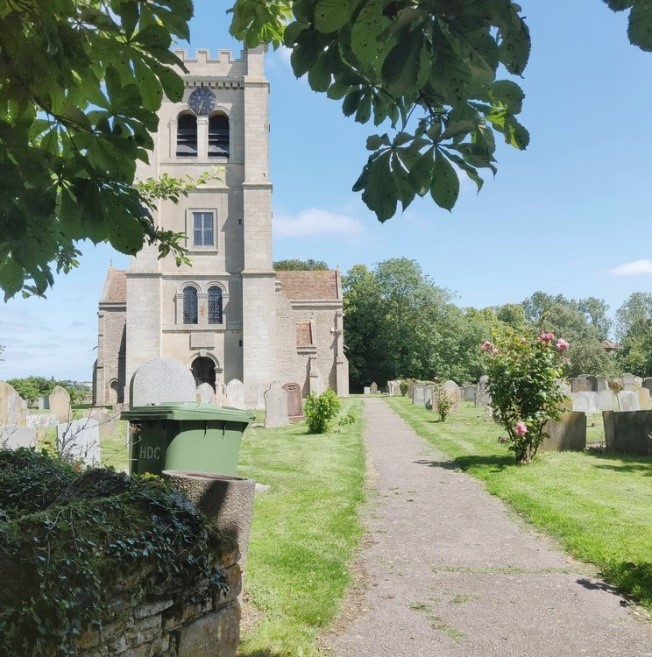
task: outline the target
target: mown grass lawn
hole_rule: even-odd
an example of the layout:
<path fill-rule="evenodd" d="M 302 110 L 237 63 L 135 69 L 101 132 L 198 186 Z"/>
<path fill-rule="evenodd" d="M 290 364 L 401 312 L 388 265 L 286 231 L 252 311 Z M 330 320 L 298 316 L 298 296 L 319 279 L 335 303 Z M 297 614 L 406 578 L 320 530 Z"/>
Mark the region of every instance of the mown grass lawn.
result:
<path fill-rule="evenodd" d="M 436 413 L 412 405 L 406 397 L 388 398 L 388 402 L 418 434 L 427 439 L 448 456 L 454 465 L 483 481 L 489 492 L 505 500 L 533 524 L 558 538 L 563 546 L 576 558 L 596 565 L 605 579 L 648 609 L 652 609 L 652 457 L 633 457 L 593 452 L 539 453 L 531 465 L 515 466 L 513 455 L 498 439 L 503 431 L 489 418 L 485 409 L 476 409 L 472 404 L 464 404 L 461 412 L 449 415 L 445 423 L 439 422 Z"/>
<path fill-rule="evenodd" d="M 329 625 L 338 610 L 349 580 L 349 565 L 362 530 L 357 510 L 364 498 L 364 452 L 362 442 L 362 406 L 359 400 L 343 399 L 342 417 L 352 412 L 356 418 L 353 423 L 339 426 L 335 420 L 333 431 L 320 435 L 308 435 L 304 422 L 277 429 L 249 428 L 245 434 L 240 457 L 239 474 L 271 487 L 269 491 L 256 496 L 245 583 L 249 604 L 257 609 L 257 620 L 251 628 L 246 622 L 238 655 L 242 657 L 315 657 L 319 654 L 316 645 L 318 632 Z"/>

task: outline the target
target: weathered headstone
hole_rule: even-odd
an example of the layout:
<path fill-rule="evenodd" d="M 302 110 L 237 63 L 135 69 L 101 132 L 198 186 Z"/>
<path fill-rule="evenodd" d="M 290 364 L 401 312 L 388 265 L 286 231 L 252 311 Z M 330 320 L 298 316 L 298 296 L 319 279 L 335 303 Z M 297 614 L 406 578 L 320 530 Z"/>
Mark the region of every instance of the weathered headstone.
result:
<path fill-rule="evenodd" d="M 388 393 L 389 396 L 400 396 L 400 382 L 396 380 L 387 381 Z"/>
<path fill-rule="evenodd" d="M 130 407 L 135 407 L 172 402 L 196 402 L 196 382 L 190 370 L 183 364 L 175 359 L 166 357 L 160 357 L 149 361 L 138 368 L 132 378 L 130 388 Z"/>
<path fill-rule="evenodd" d="M 26 427 L 33 429 L 44 429 L 54 427 L 60 422 L 56 415 L 49 414 L 28 414 L 25 419 Z"/>
<path fill-rule="evenodd" d="M 597 377 L 592 375 L 590 375 L 585 378 L 589 387 L 589 391 L 591 391 L 596 392 L 598 383 L 597 381 Z"/>
<path fill-rule="evenodd" d="M 623 389 L 626 391 L 636 391 L 642 384 L 642 378 L 637 376 L 630 373 L 624 373 L 622 378 L 623 382 Z"/>
<path fill-rule="evenodd" d="M 604 376 L 596 376 L 595 378 L 596 384 L 596 388 L 594 389 L 598 392 L 602 391 L 607 390 L 609 389 L 608 384 L 608 379 Z"/>
<path fill-rule="evenodd" d="M 448 412 L 457 412 L 460 410 L 461 402 L 461 392 L 459 387 L 453 380 L 447 380 L 441 384 L 440 391 L 443 394 L 450 400 L 451 404 Z"/>
<path fill-rule="evenodd" d="M 539 448 L 542 451 L 583 451 L 586 447 L 586 437 L 587 417 L 585 413 L 579 412 L 567 412 L 562 414 L 559 420 L 548 420 L 544 426 L 544 431 L 549 434 L 542 442 Z"/>
<path fill-rule="evenodd" d="M 233 408 L 244 410 L 246 409 L 245 400 L 245 388 L 243 383 L 238 379 L 231 379 L 226 386 L 226 395 L 228 399 L 228 405 Z"/>
<path fill-rule="evenodd" d="M 618 406 L 620 411 L 624 411 L 628 412 L 635 411 L 641 411 L 637 393 L 631 390 L 624 390 L 618 393 Z"/>
<path fill-rule="evenodd" d="M 73 462 L 82 462 L 88 466 L 94 467 L 99 466 L 101 461 L 98 422 L 90 417 L 57 425 L 57 449 L 61 457 L 65 460 Z"/>
<path fill-rule="evenodd" d="M 51 414 L 57 416 L 59 422 L 64 422 L 70 419 L 71 415 L 71 403 L 70 396 L 67 390 L 60 386 L 55 386 L 49 396 L 49 406 Z"/>
<path fill-rule="evenodd" d="M 648 377 L 642 380 L 642 386 L 650 391 L 652 391 L 652 377 Z"/>
<path fill-rule="evenodd" d="M 483 407 L 491 404 L 491 398 L 488 387 L 488 380 L 489 380 L 487 375 L 482 375 L 478 381 L 475 402 L 476 407 Z"/>
<path fill-rule="evenodd" d="M 652 411 L 636 411 L 634 412 L 604 412 L 603 417 L 605 436 L 605 443 L 608 450 L 613 452 L 637 455 L 652 455 Z"/>
<path fill-rule="evenodd" d="M 373 382 L 372 382 L 370 386 L 370 390 L 371 394 L 377 394 L 378 392 L 378 385 L 375 381 Z"/>
<path fill-rule="evenodd" d="M 38 401 L 38 406 L 39 410 L 49 410 L 49 398 L 46 396 L 39 396 Z"/>
<path fill-rule="evenodd" d="M 426 409 L 431 410 L 433 409 L 433 403 L 435 392 L 435 386 L 424 386 L 424 405 Z"/>
<path fill-rule="evenodd" d="M 639 401 L 639 406 L 640 410 L 652 410 L 652 400 L 650 396 L 650 392 L 646 387 L 641 387 L 636 389 L 636 393 Z"/>
<path fill-rule="evenodd" d="M 9 384 L 0 380 L 0 425 L 17 425 L 22 424 L 23 413 L 22 400 L 17 391 Z"/>
<path fill-rule="evenodd" d="M 599 411 L 614 411 L 616 404 L 616 400 L 615 395 L 612 390 L 606 389 L 608 390 L 601 390 L 596 393 L 596 405 Z"/>
<path fill-rule="evenodd" d="M 33 449 L 36 444 L 36 429 L 25 427 L 20 427 L 15 425 L 0 426 L 0 449 L 13 450 L 20 448 L 26 448 Z"/>
<path fill-rule="evenodd" d="M 588 392 L 583 392 L 571 393 L 572 405 L 572 411 L 577 412 L 582 412 L 586 414 L 598 413 L 597 400 L 597 393 L 593 392 Z"/>
<path fill-rule="evenodd" d="M 426 386 L 422 384 L 415 384 L 413 388 L 412 403 L 414 405 L 425 407 Z"/>
<path fill-rule="evenodd" d="M 199 385 L 196 389 L 197 401 L 201 403 L 212 403 L 212 400 L 215 394 L 215 392 L 210 383 L 204 382 Z"/>
<path fill-rule="evenodd" d="M 370 386 L 365 386 L 363 389 L 363 394 L 365 395 L 369 395 L 371 394 L 371 390 Z"/>
<path fill-rule="evenodd" d="M 287 383 L 283 385 L 283 387 L 287 394 L 287 414 L 290 419 L 301 418 L 303 416 L 302 392 L 299 383 Z"/>
<path fill-rule="evenodd" d="M 477 387 L 475 384 L 470 384 L 462 387 L 462 397 L 463 401 L 468 402 L 475 402 L 476 397 Z"/>
<path fill-rule="evenodd" d="M 288 393 L 283 387 L 280 381 L 273 381 L 269 388 L 265 393 L 265 419 L 264 424 L 265 428 L 272 428 L 285 426 L 289 424 L 288 411 Z"/>

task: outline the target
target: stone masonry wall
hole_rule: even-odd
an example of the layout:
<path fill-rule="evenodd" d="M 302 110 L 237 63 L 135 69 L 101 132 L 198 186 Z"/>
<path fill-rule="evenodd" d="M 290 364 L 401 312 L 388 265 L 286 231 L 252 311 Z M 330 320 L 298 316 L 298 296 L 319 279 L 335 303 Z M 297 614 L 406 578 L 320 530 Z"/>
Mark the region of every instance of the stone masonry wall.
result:
<path fill-rule="evenodd" d="M 133 580 L 117 582 L 111 605 L 111 617 L 105 620 L 101 629 L 89 629 L 78 641 L 79 657 L 235 657 L 239 640 L 240 606 L 237 598 L 242 586 L 241 572 L 237 549 L 220 555 L 220 560 L 226 571 L 229 589 L 222 595 L 211 595 L 207 590 L 207 582 L 200 583 L 190 590 L 182 581 L 176 590 L 157 591 L 146 588 L 140 595 L 133 593 L 141 588 Z"/>

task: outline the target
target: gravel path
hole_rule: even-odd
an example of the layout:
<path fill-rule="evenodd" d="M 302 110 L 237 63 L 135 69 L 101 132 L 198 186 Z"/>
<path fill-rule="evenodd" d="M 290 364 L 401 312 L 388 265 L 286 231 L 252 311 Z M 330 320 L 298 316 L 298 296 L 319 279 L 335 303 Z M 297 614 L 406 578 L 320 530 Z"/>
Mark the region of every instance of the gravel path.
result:
<path fill-rule="evenodd" d="M 322 638 L 325 649 L 336 657 L 652 657 L 652 626 L 607 585 L 595 577 L 590 567 L 573 561 L 550 541 L 521 522 L 498 500 L 485 492 L 481 483 L 447 466 L 446 458 L 418 436 L 380 399 L 365 399 L 366 432 L 371 490 L 365 516 L 368 539 L 360 557 L 360 569 L 366 573 L 364 589 L 355 593 L 347 603 L 345 617 L 351 622 L 339 623 L 335 632 Z"/>

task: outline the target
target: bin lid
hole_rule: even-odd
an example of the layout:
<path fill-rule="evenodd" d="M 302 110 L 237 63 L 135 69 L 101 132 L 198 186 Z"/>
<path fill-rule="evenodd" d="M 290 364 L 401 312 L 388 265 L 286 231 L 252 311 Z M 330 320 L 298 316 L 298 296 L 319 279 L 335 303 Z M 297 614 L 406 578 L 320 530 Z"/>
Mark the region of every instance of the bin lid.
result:
<path fill-rule="evenodd" d="M 165 402 L 156 405 L 140 406 L 122 412 L 119 418 L 127 420 L 155 420 L 160 419 L 198 421 L 229 421 L 249 424 L 255 419 L 255 415 L 249 411 L 207 403 L 193 402 Z"/>

